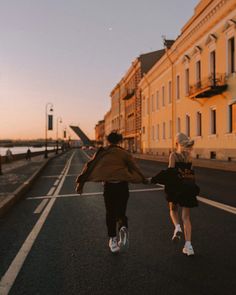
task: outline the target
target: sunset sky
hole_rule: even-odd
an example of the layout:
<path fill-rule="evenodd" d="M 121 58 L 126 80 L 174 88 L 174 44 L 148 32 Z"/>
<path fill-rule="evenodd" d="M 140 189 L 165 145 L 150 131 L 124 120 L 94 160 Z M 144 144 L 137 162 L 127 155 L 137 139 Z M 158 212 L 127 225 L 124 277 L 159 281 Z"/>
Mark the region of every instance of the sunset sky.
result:
<path fill-rule="evenodd" d="M 26 0 L 0 0 L 0 7 L 0 139 L 11 138 L 19 139 L 44 138 L 45 122 L 45 105 L 50 101 L 54 106 L 54 118 L 62 117 L 63 122 L 60 126 L 59 133 L 62 137 L 62 129 L 70 124 L 79 125 L 90 137 L 94 139 L 94 126 L 110 108 L 110 92 L 126 71 L 134 59 L 141 54 L 163 48 L 161 35 L 165 35 L 169 39 L 174 39 L 179 35 L 182 27 L 193 14 L 193 10 L 199 0 L 118 0 L 42 0 L 38 1 Z M 55 130 L 48 135 L 55 137 Z M 71 138 L 76 138 L 71 130 Z"/>

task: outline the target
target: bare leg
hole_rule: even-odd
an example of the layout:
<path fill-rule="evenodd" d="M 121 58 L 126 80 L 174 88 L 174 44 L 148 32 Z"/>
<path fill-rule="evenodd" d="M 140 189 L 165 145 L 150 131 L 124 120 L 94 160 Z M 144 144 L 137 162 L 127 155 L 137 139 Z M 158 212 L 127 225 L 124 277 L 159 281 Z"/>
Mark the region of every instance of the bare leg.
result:
<path fill-rule="evenodd" d="M 171 202 L 169 202 L 170 216 L 173 223 L 176 228 L 176 225 L 179 224 L 178 207 L 179 206 Z"/>
<path fill-rule="evenodd" d="M 191 229 L 190 212 L 190 208 L 183 207 L 182 210 L 182 218 L 184 227 L 185 241 L 187 241 L 191 242 Z"/>

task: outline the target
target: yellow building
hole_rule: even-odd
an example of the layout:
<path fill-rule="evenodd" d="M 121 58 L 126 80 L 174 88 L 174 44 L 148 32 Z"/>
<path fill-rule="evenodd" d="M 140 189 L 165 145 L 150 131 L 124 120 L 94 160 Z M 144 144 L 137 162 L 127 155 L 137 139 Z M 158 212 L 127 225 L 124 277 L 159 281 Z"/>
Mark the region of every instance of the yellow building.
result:
<path fill-rule="evenodd" d="M 196 7 L 192 17 L 183 28 L 179 37 L 173 43 L 165 39 L 166 53 L 142 79 L 139 85 L 142 95 L 142 148 L 144 153 L 167 155 L 175 147 L 174 137 L 177 132 L 183 132 L 195 140 L 195 157 L 200 158 L 230 160 L 236 157 L 236 0 L 202 0 Z"/>
<path fill-rule="evenodd" d="M 105 114 L 104 119 L 104 135 L 103 144 L 105 147 L 108 143 L 107 140 L 107 136 L 112 130 L 111 114 L 111 110 L 110 110 Z"/>
<path fill-rule="evenodd" d="M 119 82 L 113 89 L 110 95 L 111 97 L 111 120 L 112 130 L 117 130 L 122 134 L 124 139 L 123 144 L 124 148 L 134 152 L 141 152 L 141 95 L 139 90 L 138 85 L 143 75 L 149 71 L 155 63 L 155 62 L 161 58 L 165 52 L 164 50 L 159 50 L 157 51 L 150 52 L 141 55 L 134 60 L 129 68 L 125 74 Z"/>
<path fill-rule="evenodd" d="M 97 145 L 103 145 L 104 140 L 105 136 L 105 120 L 102 120 L 98 121 L 98 122 L 95 127 L 95 140 Z"/>

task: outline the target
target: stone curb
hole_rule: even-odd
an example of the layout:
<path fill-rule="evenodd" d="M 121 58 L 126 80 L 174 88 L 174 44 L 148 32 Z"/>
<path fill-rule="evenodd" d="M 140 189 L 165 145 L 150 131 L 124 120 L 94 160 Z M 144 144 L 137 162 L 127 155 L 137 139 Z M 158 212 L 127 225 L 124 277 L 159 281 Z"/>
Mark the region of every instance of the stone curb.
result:
<path fill-rule="evenodd" d="M 5 197 L 3 201 L 1 201 L 0 206 L 0 217 L 1 217 L 18 201 L 29 189 L 35 180 L 48 163 L 53 159 L 63 154 L 57 154 L 59 155 L 55 155 L 52 157 L 47 159 L 25 182 L 16 189 L 13 193 L 5 195 Z"/>
<path fill-rule="evenodd" d="M 214 160 L 200 159 L 193 159 L 193 166 L 198 167 L 200 167 L 210 169 L 214 169 L 226 171 L 236 172 L 236 162 L 227 162 Z M 134 157 L 138 159 L 149 160 L 151 161 L 162 162 L 167 164 L 168 162 L 168 158 L 163 156 L 164 157 L 157 157 L 150 155 L 139 155 L 133 154 Z"/>

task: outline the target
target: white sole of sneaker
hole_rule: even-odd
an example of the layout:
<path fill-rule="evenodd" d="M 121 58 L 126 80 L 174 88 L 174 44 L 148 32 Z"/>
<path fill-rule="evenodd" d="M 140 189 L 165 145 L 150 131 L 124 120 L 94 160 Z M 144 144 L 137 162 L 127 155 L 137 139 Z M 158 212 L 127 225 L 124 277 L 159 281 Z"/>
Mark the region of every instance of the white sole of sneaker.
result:
<path fill-rule="evenodd" d="M 183 249 L 182 253 L 188 256 L 194 256 L 194 253 L 190 252 L 192 253 L 188 253 L 187 250 Z"/>
<path fill-rule="evenodd" d="M 120 251 L 120 247 L 118 247 L 113 249 L 112 250 L 109 246 L 110 252 L 114 254 L 114 253 L 118 253 Z"/>
<path fill-rule="evenodd" d="M 182 236 L 182 232 L 178 231 L 180 232 L 177 232 L 175 236 L 172 237 L 172 241 L 175 243 L 179 242 L 181 240 Z"/>
<path fill-rule="evenodd" d="M 122 229 L 122 227 L 119 234 L 120 240 L 118 243 L 119 247 L 123 250 L 128 249 L 129 245 L 129 234 L 127 229 L 126 228 Z"/>

